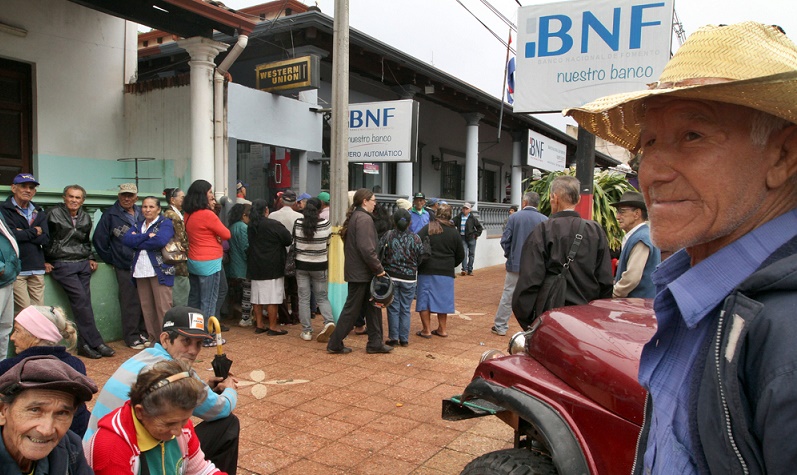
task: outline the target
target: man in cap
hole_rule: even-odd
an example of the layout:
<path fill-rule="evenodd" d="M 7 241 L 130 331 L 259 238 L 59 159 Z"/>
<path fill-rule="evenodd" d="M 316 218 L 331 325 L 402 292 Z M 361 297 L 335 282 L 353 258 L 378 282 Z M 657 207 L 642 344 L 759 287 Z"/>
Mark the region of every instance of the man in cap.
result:
<path fill-rule="evenodd" d="M 461 275 L 473 275 L 473 267 L 475 256 L 475 251 L 477 239 L 483 231 L 483 228 L 476 216 L 471 213 L 471 203 L 465 202 L 462 207 L 459 215 L 453 220 L 456 228 L 459 232 L 464 248 L 466 252 L 466 256 L 462 263 L 461 271 Z"/>
<path fill-rule="evenodd" d="M 319 213 L 319 218 L 329 220 L 329 212 L 330 194 L 327 192 L 320 192 L 317 197 L 322 203 L 322 208 Z"/>
<path fill-rule="evenodd" d="M 88 441 L 97 429 L 97 424 L 101 418 L 124 404 L 128 397 L 129 391 L 141 370 L 159 361 L 178 359 L 192 367 L 202 349 L 203 340 L 211 337 L 205 330 L 205 319 L 200 310 L 189 307 L 173 307 L 164 316 L 163 331 L 159 337 L 159 342 L 152 347 L 144 350 L 124 362 L 108 380 L 100 392 L 93 409 L 84 441 Z M 232 413 L 237 403 L 237 380 L 230 374 L 226 379 L 211 376 L 206 383 L 206 400 L 193 410 L 193 416 L 204 420 L 195 429 L 204 453 L 219 469 L 230 474 L 236 474 L 238 455 L 238 437 L 240 430 L 238 418 Z"/>
<path fill-rule="evenodd" d="M 236 184 L 236 198 L 235 203 L 246 204 L 251 204 L 251 201 L 246 199 L 247 193 L 248 184 L 247 184 L 240 180 L 238 180 Z"/>
<path fill-rule="evenodd" d="M 119 184 L 118 200 L 109 208 L 104 211 L 96 226 L 92 241 L 97 254 L 104 262 L 111 265 L 114 269 L 118 286 L 118 297 L 121 314 L 122 334 L 124 341 L 132 349 L 143 349 L 147 343 L 145 335 L 147 334 L 137 290 L 131 277 L 131 268 L 135 250 L 122 244 L 122 238 L 128 229 L 135 226 L 141 214 L 141 207 L 136 205 L 137 197 L 137 186 L 133 183 Z M 89 357 L 96 358 L 96 354 L 79 349 L 79 353 Z"/>
<path fill-rule="evenodd" d="M 97 329 L 91 301 L 90 279 L 92 274 L 97 268 L 97 263 L 93 258 L 90 237 L 92 225 L 91 215 L 83 208 L 86 192 L 82 186 L 76 184 L 65 186 L 63 194 L 64 203 L 51 208 L 48 213 L 48 227 L 50 231 L 50 241 L 45 250 L 46 261 L 45 268 L 55 281 L 59 283 L 67 295 L 78 330 L 78 347 L 82 355 L 94 358 L 115 354 L 114 350 L 108 347 Z"/>
<path fill-rule="evenodd" d="M 636 473 L 792 473 L 797 465 L 797 453 L 789 442 L 796 429 L 797 357 L 795 309 L 797 305 L 797 61 L 797 48 L 778 26 L 747 22 L 731 25 L 707 26 L 690 35 L 648 90 L 606 97 L 565 112 L 594 134 L 640 154 L 639 181 L 649 214 L 652 243 L 664 251 L 676 251 L 654 272 L 656 332 L 642 350 L 638 379 L 648 393 L 647 413 L 637 453 Z"/>
<path fill-rule="evenodd" d="M 438 198 L 430 197 L 426 202 L 425 210 L 429 213 L 429 218 L 430 222 L 436 220 L 436 212 L 440 204 Z"/>
<path fill-rule="evenodd" d="M 539 194 L 535 192 L 528 192 L 523 197 L 523 209 L 510 215 L 504 230 L 500 243 L 503 249 L 506 260 L 506 273 L 504 287 L 497 311 L 494 318 L 494 324 L 490 332 L 500 336 L 506 335 L 508 328 L 508 323 L 512 313 L 512 300 L 520 272 L 521 258 L 521 251 L 526 240 L 537 225 L 549 219 L 537 209 L 540 199 Z"/>
<path fill-rule="evenodd" d="M 535 227 L 525 242 L 521 252 L 519 274 L 512 302 L 513 312 L 523 330 L 528 329 L 533 320 L 551 307 L 547 292 L 549 282 L 556 276 L 565 272 L 566 282 L 564 305 L 581 305 L 595 299 L 611 297 L 613 280 L 611 268 L 611 260 L 606 233 L 596 221 L 582 219 L 574 209 L 580 200 L 580 181 L 572 176 L 559 176 L 550 183 L 551 218 Z M 567 271 L 563 270 L 568 262 Z"/>
<path fill-rule="evenodd" d="M 297 198 L 297 211 L 301 212 L 305 207 L 306 203 L 306 199 L 307 200 L 313 197 L 308 193 L 301 193 Z"/>
<path fill-rule="evenodd" d="M 642 194 L 635 191 L 626 191 L 621 197 L 620 201 L 611 204 L 616 210 L 616 216 L 619 226 L 625 233 L 622 243 L 622 248 L 617 267 L 613 292 L 613 298 L 633 297 L 642 298 L 655 298 L 655 287 L 652 280 L 653 272 L 661 261 L 661 257 L 659 249 L 653 246 L 650 237 L 650 231 L 647 221 L 647 210 Z"/>
<path fill-rule="evenodd" d="M 21 269 L 14 284 L 14 299 L 16 313 L 31 305 L 44 305 L 44 285 L 45 263 L 43 248 L 49 241 L 46 212 L 32 201 L 39 183 L 31 173 L 20 173 L 12 180 L 11 194 L 2 205 L 2 212 L 7 225 L 13 233 L 18 245 L 21 264 Z"/>
<path fill-rule="evenodd" d="M 430 222 L 430 216 L 425 207 L 426 200 L 424 194 L 420 192 L 413 194 L 412 208 L 409 211 L 411 216 L 411 220 L 409 230 L 412 232 L 417 234 L 420 230 Z"/>
<path fill-rule="evenodd" d="M 0 473 L 12 475 L 19 474 L 60 474 L 87 475 L 93 473 L 85 458 L 80 437 L 69 430 L 76 409 L 80 403 L 90 401 L 97 388 L 93 381 L 52 355 L 28 357 L 19 362 L 0 377 Z"/>
<path fill-rule="evenodd" d="M 409 200 L 408 200 L 404 198 L 399 198 L 397 199 L 396 200 L 396 205 L 398 209 L 403 209 L 408 211 L 411 209 L 412 205 Z"/>
<path fill-rule="evenodd" d="M 0 214 L 0 361 L 7 357 L 8 349 L 8 344 L 14 321 L 14 298 L 13 291 L 16 278 L 22 268 L 19 257 L 19 248 L 12 232 L 7 225 L 1 212 Z"/>

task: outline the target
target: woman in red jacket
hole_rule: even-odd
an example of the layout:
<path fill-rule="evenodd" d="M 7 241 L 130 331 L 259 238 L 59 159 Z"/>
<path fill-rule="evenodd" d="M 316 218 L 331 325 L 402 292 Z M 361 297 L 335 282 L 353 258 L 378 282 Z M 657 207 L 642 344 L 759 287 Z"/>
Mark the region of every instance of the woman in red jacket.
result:
<path fill-rule="evenodd" d="M 213 211 L 215 200 L 211 184 L 204 180 L 197 180 L 192 183 L 187 192 L 183 203 L 185 230 L 189 241 L 188 264 L 190 287 L 188 302 L 188 306 L 201 309 L 202 313 L 207 317 L 214 316 L 215 312 L 221 275 L 223 251 L 221 241 L 230 239 L 231 234 Z"/>

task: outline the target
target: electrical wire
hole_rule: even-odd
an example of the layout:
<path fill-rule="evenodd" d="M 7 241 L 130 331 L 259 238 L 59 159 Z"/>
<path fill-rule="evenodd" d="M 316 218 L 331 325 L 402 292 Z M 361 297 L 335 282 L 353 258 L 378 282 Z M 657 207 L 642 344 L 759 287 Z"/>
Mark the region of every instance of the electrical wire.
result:
<path fill-rule="evenodd" d="M 514 55 L 516 52 L 503 38 L 496 33 L 489 27 L 476 15 L 469 9 L 463 4 L 461 0 L 455 0 L 461 6 L 469 13 L 493 36 L 503 45 L 509 49 Z"/>
<path fill-rule="evenodd" d="M 483 4 L 509 27 L 513 32 L 517 33 L 517 27 L 505 16 L 495 7 L 486 0 L 481 0 L 482 5 Z"/>

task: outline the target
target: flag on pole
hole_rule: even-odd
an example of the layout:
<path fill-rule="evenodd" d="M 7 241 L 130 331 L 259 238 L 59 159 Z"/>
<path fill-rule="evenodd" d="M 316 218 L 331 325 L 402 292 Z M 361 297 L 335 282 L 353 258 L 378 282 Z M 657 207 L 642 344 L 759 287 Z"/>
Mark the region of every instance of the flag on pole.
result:
<path fill-rule="evenodd" d="M 509 59 L 507 66 L 507 95 L 509 104 L 513 104 L 514 100 L 515 76 L 515 68 L 516 70 L 515 61 L 515 56 Z"/>

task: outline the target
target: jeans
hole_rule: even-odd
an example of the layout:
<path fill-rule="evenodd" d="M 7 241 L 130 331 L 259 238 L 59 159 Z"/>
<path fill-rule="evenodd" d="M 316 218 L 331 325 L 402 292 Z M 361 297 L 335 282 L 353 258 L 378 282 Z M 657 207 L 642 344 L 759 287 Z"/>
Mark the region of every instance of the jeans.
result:
<path fill-rule="evenodd" d="M 0 360 L 7 358 L 9 339 L 12 332 L 14 321 L 14 304 L 13 283 L 10 283 L 4 287 L 0 288 Z"/>
<path fill-rule="evenodd" d="M 298 289 L 299 318 L 302 326 L 302 330 L 306 332 L 312 332 L 311 319 L 311 312 L 316 309 L 311 308 L 310 296 L 312 286 L 312 292 L 315 296 L 325 324 L 333 321 L 331 306 L 328 300 L 327 293 L 327 270 L 309 271 L 296 269 L 296 278 Z"/>
<path fill-rule="evenodd" d="M 78 346 L 88 344 L 91 348 L 95 348 L 104 342 L 96 326 L 91 300 L 90 286 L 91 272 L 89 260 L 74 262 L 54 262 L 51 277 L 62 286 L 69 300 L 78 332 Z M 128 271 L 127 278 L 131 276 Z M 136 333 L 135 339 L 139 338 Z"/>
<path fill-rule="evenodd" d="M 118 297 L 121 315 L 121 319 L 123 338 L 127 345 L 131 345 L 138 341 L 142 335 L 147 333 L 142 312 L 137 290 L 133 283 L 130 269 L 123 269 L 114 267 L 115 274 L 117 279 L 118 289 Z"/>
<path fill-rule="evenodd" d="M 461 236 L 462 241 L 465 252 L 465 257 L 462 263 L 462 271 L 470 273 L 473 271 L 473 267 L 475 255 L 476 242 L 477 240 L 475 238 L 471 239 Z"/>
<path fill-rule="evenodd" d="M 210 316 L 214 316 L 217 301 L 221 275 L 221 271 L 207 276 L 203 276 L 194 274 L 189 274 L 190 288 L 188 302 L 188 306 L 200 309 L 205 319 L 205 323 L 207 328 L 207 322 Z"/>
<path fill-rule="evenodd" d="M 213 315 L 217 317 L 220 321 L 222 313 L 224 304 L 227 298 L 229 287 L 223 265 L 221 271 L 220 269 L 219 287 L 215 309 Z"/>
<path fill-rule="evenodd" d="M 494 325 L 497 331 L 505 333 L 508 329 L 508 322 L 512 314 L 512 301 L 515 288 L 519 277 L 519 273 L 511 272 L 507 271 L 506 274 L 503 291 L 494 320 Z"/>
<path fill-rule="evenodd" d="M 389 339 L 403 342 L 407 342 L 409 337 L 411 318 L 410 308 L 416 292 L 416 282 L 406 282 L 393 280 L 394 297 L 387 311 L 388 317 Z"/>

